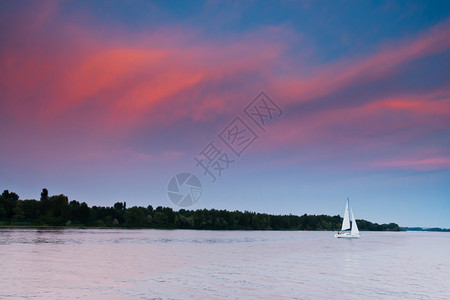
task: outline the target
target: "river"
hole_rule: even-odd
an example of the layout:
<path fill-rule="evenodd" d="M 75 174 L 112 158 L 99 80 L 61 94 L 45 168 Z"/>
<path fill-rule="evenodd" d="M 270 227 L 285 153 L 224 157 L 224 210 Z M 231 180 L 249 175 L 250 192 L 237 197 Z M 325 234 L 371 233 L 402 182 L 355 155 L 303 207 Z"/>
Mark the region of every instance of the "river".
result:
<path fill-rule="evenodd" d="M 0 229 L 0 299 L 233 299 L 450 299 L 450 233 L 416 232 L 361 232 L 361 238 L 350 240 L 334 238 L 334 232 L 276 231 L 220 231 L 164 230 L 73 229 L 61 230 L 12 229 Z"/>

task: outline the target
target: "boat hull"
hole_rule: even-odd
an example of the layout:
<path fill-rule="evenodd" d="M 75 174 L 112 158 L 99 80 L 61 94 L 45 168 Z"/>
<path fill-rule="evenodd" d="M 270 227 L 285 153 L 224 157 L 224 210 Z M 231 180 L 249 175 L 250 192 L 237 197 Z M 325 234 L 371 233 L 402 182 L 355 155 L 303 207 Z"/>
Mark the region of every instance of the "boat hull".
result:
<path fill-rule="evenodd" d="M 353 235 L 350 233 L 343 233 L 339 234 L 336 234 L 335 237 L 338 238 L 358 238 L 360 237 L 358 233 L 358 235 Z"/>

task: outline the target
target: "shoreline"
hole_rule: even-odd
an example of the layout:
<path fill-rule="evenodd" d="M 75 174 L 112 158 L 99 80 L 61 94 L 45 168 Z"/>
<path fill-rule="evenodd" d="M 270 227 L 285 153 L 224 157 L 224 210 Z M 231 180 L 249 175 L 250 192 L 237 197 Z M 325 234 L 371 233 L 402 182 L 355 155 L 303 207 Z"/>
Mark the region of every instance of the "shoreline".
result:
<path fill-rule="evenodd" d="M 88 229 L 112 229 L 135 230 L 147 229 L 154 230 L 185 230 L 208 231 L 284 231 L 282 232 L 291 231 L 319 232 L 336 232 L 339 230 L 314 230 L 292 229 L 244 229 L 240 228 L 236 229 L 219 229 L 185 228 L 171 228 L 139 227 L 106 227 L 84 226 L 66 226 L 34 225 L 0 225 L 0 229 L 42 229 L 59 230 L 70 229 L 82 229 L 80 230 Z M 407 231 L 409 230 L 360 230 L 366 232 L 398 232 Z"/>
<path fill-rule="evenodd" d="M 97 229 L 103 229 L 108 230 L 112 229 L 133 230 L 143 230 L 147 229 L 154 230 L 185 230 L 208 231 L 280 231 L 284 232 L 289 231 L 320 232 L 336 232 L 340 230 L 315 230 L 293 229 L 244 229 L 240 228 L 234 229 L 216 229 L 194 228 L 176 228 L 168 227 L 166 228 L 162 227 L 158 228 L 154 227 L 116 227 L 98 226 L 100 227 L 92 226 L 62 226 L 40 225 L 0 225 L 0 229 L 44 229 L 53 230 L 76 229 L 84 230 Z M 420 228 L 416 227 L 410 228 L 406 227 L 399 230 L 359 230 L 365 232 L 450 232 L 450 229 L 446 228 Z"/>

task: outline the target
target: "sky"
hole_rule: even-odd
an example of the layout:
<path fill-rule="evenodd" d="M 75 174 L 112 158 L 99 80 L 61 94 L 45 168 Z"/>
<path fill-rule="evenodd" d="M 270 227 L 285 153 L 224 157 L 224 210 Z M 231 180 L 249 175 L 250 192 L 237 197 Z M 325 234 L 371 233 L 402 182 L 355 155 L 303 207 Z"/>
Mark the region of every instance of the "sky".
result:
<path fill-rule="evenodd" d="M 356 218 L 379 223 L 395 222 L 401 226 L 450 227 L 450 1 L 43 1 L 0 1 L 0 189 L 14 191 L 23 199 L 39 199 L 42 188 L 46 187 L 51 195 L 64 194 L 71 200 L 85 201 L 90 205 L 112 206 L 116 202 L 126 201 L 127 206 L 166 206 L 179 209 L 167 196 L 168 183 L 174 175 L 187 172 L 196 176 L 202 184 L 201 198 L 188 209 L 210 208 L 284 214 L 315 214 L 342 215 L 348 196 Z M 211 161 L 207 172 L 194 158 L 206 162 Z M 259 115 L 244 112 L 259 108 Z M 211 150 L 217 151 L 214 162 Z"/>

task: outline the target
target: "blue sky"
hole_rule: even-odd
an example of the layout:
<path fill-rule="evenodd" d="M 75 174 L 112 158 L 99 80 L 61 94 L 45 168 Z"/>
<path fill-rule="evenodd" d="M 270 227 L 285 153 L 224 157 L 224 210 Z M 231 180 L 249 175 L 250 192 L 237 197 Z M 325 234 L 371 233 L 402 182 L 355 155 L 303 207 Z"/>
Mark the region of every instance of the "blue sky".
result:
<path fill-rule="evenodd" d="M 379 223 L 395 222 L 402 226 L 450 227 L 450 88 L 450 4 L 446 1 L 338 1 L 334 2 L 310 1 L 14 1 L 0 3 L 0 63 L 3 69 L 0 78 L 0 133 L 4 141 L 0 146 L 0 188 L 16 192 L 23 198 L 38 198 L 43 186 L 53 194 L 63 193 L 73 199 L 93 205 L 111 206 L 118 201 L 126 201 L 128 205 L 175 206 L 167 199 L 166 188 L 171 177 L 180 172 L 193 172 L 203 183 L 203 195 L 192 208 L 215 208 L 289 214 L 342 214 L 346 198 L 350 197 L 356 217 Z M 265 132 L 255 127 L 258 138 L 239 158 L 221 145 L 235 161 L 213 184 L 192 159 L 212 140 L 219 142 L 218 135 L 236 116 L 245 117 L 242 109 L 264 90 L 284 111 L 283 115 L 268 125 Z"/>

